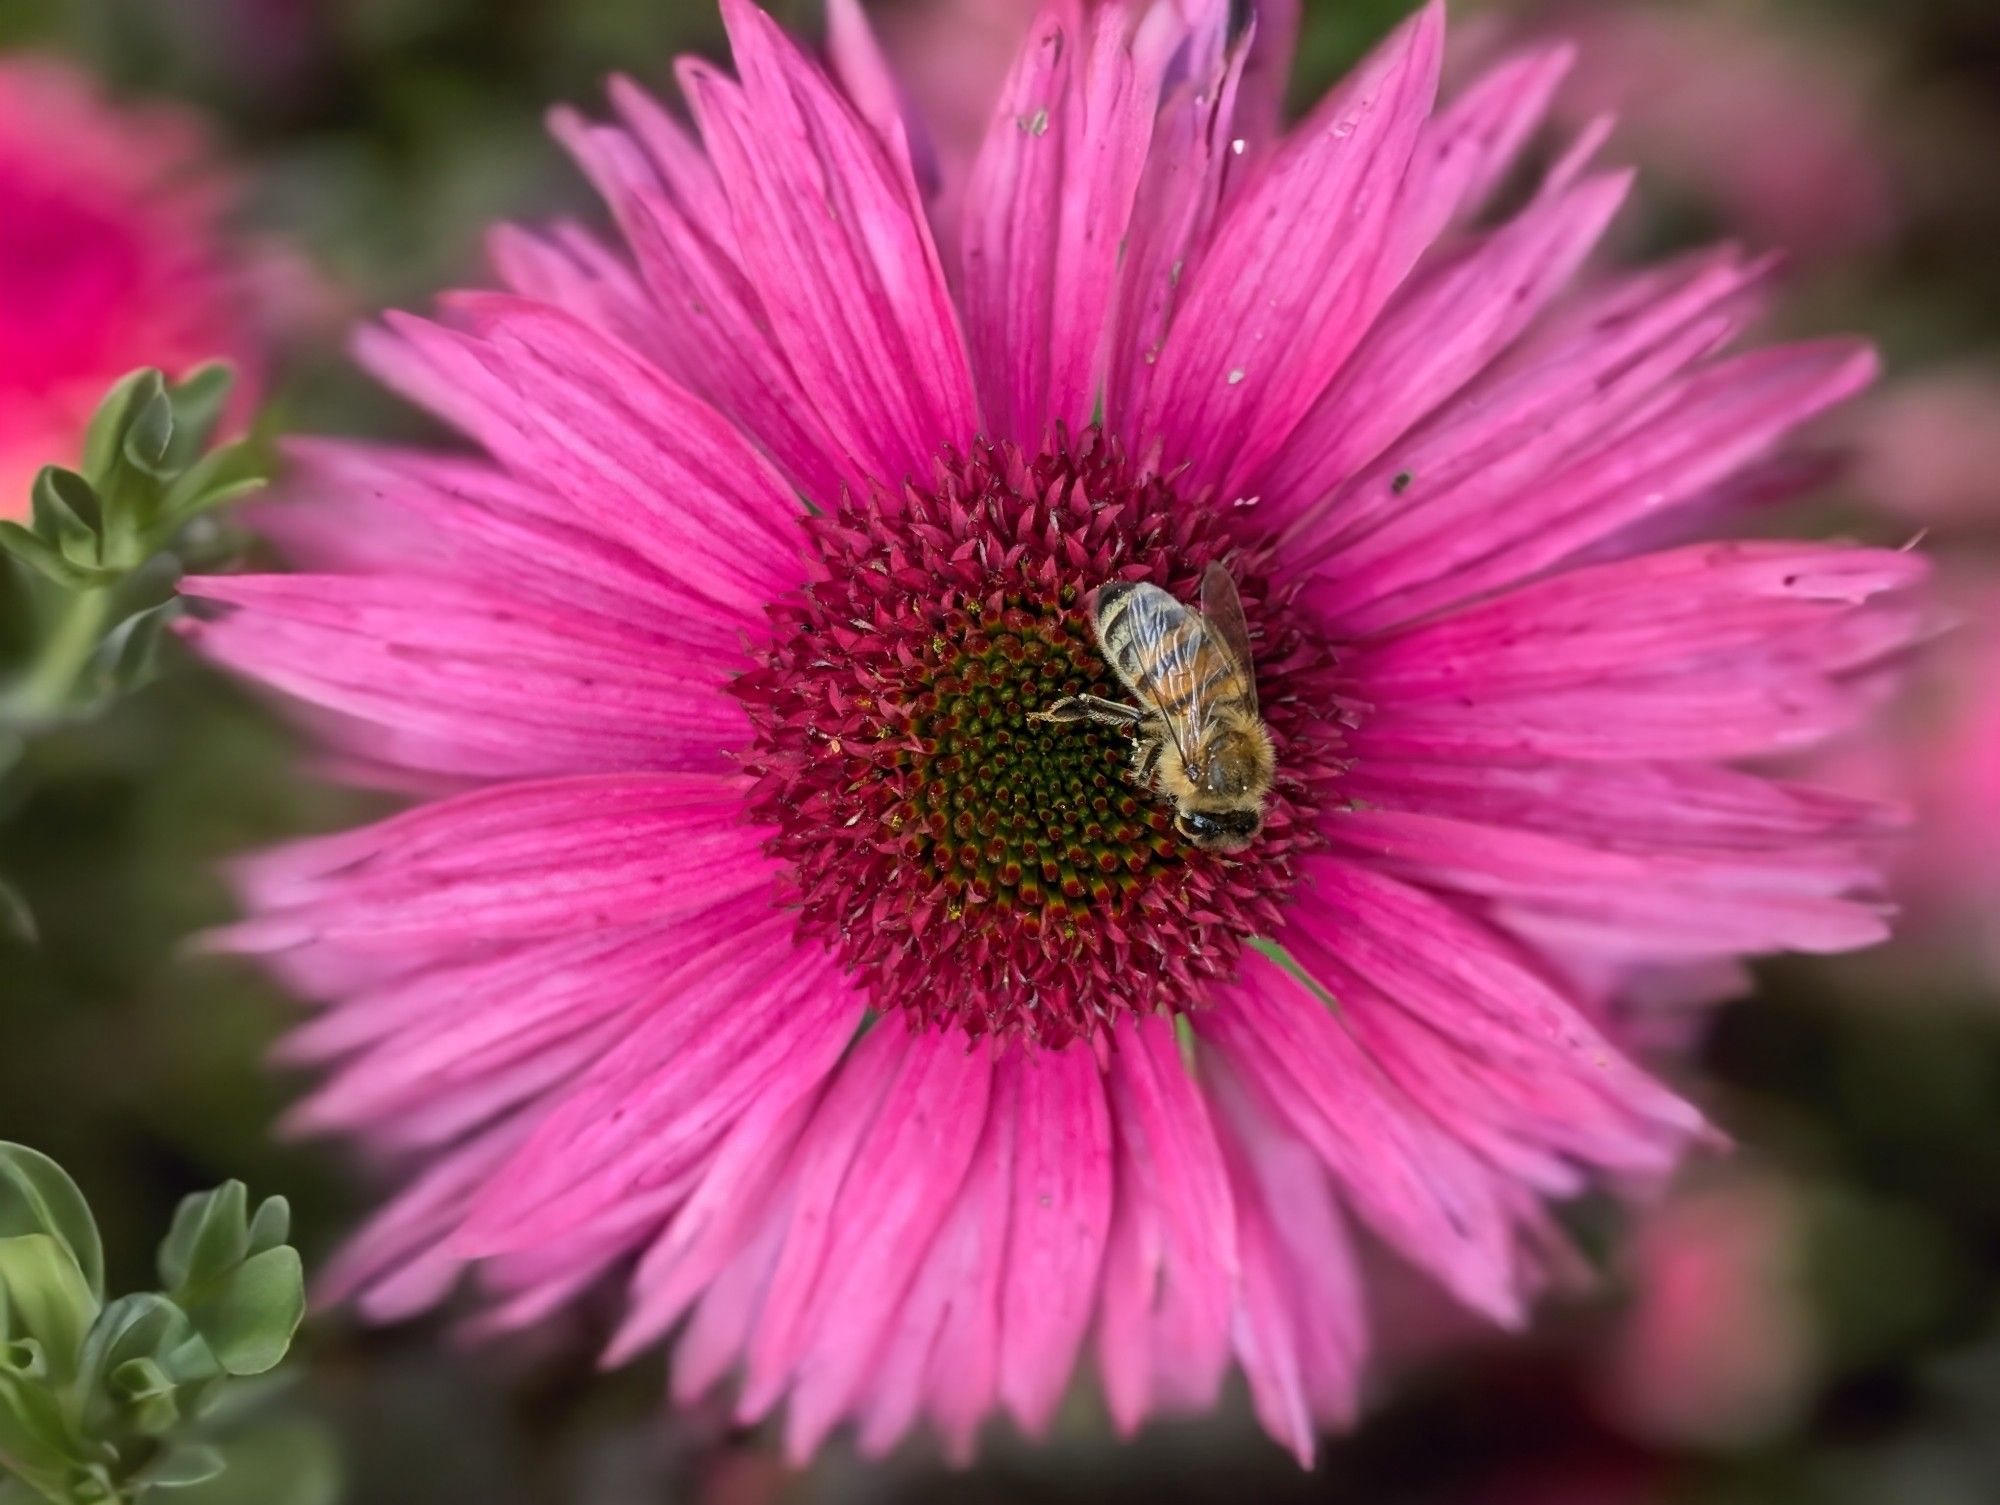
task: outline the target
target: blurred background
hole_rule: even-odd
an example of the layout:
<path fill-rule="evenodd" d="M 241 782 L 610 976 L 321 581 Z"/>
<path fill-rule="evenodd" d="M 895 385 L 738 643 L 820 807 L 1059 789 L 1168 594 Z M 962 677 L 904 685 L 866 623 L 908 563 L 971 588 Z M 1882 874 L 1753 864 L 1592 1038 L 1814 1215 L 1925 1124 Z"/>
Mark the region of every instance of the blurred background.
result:
<path fill-rule="evenodd" d="M 1044 1450 L 998 1438 L 977 1471 L 951 1475 L 920 1447 L 872 1469 L 837 1448 L 801 1475 L 717 1412 L 664 1414 L 659 1357 L 606 1377 L 591 1364 L 603 1313 L 496 1347 L 461 1342 L 449 1318 L 382 1332 L 316 1317 L 236 1470 L 202 1499 L 256 1505 L 637 1505 L 641 1502 L 1231 1500 L 1508 1505 L 1989 1505 L 2000 1496 L 2000 609 L 2000 2 L 1970 0 L 1457 0 L 1455 20 L 1463 64 L 1530 34 L 1570 31 L 1587 47 L 1563 111 L 1620 110 L 1612 153 L 1646 169 L 1620 249 L 1650 255 L 1728 235 L 1790 256 L 1774 333 L 1866 332 L 1883 345 L 1889 372 L 1878 392 L 1812 437 L 1834 478 L 1782 522 L 1898 544 L 1923 532 L 1967 621 L 1904 700 L 1885 742 L 1843 752 L 1828 776 L 1911 793 L 1924 817 L 1901 874 L 1909 922 L 1897 944 L 1839 964 L 1780 963 L 1697 1032 L 1685 1076 L 1741 1148 L 1698 1167 L 1658 1210 L 1578 1209 L 1601 1263 L 1593 1281 L 1553 1298 L 1530 1338 L 1498 1340 L 1413 1288 L 1384 1291 L 1381 1371 L 1367 1421 L 1307 1476 L 1257 1433 L 1239 1396 L 1213 1418 L 1114 1445 L 1093 1399 L 1080 1393 Z M 595 104 L 614 69 L 665 89 L 675 53 L 718 46 L 709 0 L 0 0 L 0 49 L 80 65 L 119 110 L 177 105 L 216 181 L 217 214 L 256 272 L 241 293 L 272 431 L 422 432 L 344 363 L 344 329 L 367 311 L 485 278 L 481 236 L 492 220 L 598 212 L 542 131 L 550 103 Z M 216 868 L 227 853 L 368 814 L 376 802 L 312 778 L 305 748 L 264 709 L 170 650 L 164 675 L 93 722 L 34 741 L 0 780 L 0 867 L 40 934 L 0 934 L 0 1138 L 27 1140 L 70 1169 L 102 1221 L 117 1287 L 145 1284 L 148 1255 L 181 1193 L 232 1176 L 292 1199 L 310 1268 L 371 1200 L 368 1176 L 333 1153 L 271 1132 L 294 1084 L 265 1057 L 293 1011 L 252 971 L 193 953 L 188 938 L 229 913 Z M 1025 0 L 884 0 L 876 12 L 905 48 L 977 50 L 1033 9 Z M 1298 99 L 1322 89 L 1409 7 L 1400 0 L 1308 0 Z M 773 6 L 810 33 L 817 0 Z"/>

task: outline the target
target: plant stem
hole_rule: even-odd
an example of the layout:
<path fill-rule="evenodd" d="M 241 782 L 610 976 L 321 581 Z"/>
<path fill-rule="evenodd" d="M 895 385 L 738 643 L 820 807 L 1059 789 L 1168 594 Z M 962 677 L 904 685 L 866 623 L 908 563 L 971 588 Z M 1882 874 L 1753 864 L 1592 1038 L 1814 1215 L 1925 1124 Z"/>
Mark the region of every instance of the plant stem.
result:
<path fill-rule="evenodd" d="M 79 680 L 100 644 L 112 608 L 112 588 L 98 587 L 73 593 L 56 618 L 36 660 L 20 680 L 17 689 L 0 701 L 0 719 L 13 721 L 23 729 L 32 729 L 57 719 L 68 704 Z"/>

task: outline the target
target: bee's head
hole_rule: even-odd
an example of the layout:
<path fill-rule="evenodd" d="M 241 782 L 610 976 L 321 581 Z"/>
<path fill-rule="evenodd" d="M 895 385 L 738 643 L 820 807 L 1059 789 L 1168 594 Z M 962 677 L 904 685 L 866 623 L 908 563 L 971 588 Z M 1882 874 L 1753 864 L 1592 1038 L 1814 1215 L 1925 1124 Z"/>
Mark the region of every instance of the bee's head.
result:
<path fill-rule="evenodd" d="M 1262 815 L 1258 808 L 1215 811 L 1179 811 L 1174 818 L 1175 830 L 1186 840 L 1204 851 L 1229 852 L 1240 850 L 1254 840 L 1261 829 Z"/>

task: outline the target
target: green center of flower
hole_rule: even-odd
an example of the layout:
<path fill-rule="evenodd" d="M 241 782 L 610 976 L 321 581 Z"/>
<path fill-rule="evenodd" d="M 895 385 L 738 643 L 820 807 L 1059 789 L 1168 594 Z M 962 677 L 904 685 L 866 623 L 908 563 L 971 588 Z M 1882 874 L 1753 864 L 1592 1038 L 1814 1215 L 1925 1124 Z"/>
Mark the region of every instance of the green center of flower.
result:
<path fill-rule="evenodd" d="M 978 599 L 947 608 L 929 647 L 935 658 L 912 677 L 925 682 L 909 704 L 909 738 L 893 752 L 903 806 L 887 817 L 903 837 L 903 854 L 934 876 L 949 900 L 946 918 L 961 920 L 968 906 L 988 906 L 1032 930 L 1051 924 L 1067 932 L 1186 854 L 1163 804 L 1128 778 L 1133 745 L 1125 732 L 1093 724 L 1053 725 L 1028 721 L 1028 715 L 1065 696 L 1085 693 L 1122 700 L 1125 693 L 1105 664 L 1073 587 L 1008 592 L 991 614 Z"/>

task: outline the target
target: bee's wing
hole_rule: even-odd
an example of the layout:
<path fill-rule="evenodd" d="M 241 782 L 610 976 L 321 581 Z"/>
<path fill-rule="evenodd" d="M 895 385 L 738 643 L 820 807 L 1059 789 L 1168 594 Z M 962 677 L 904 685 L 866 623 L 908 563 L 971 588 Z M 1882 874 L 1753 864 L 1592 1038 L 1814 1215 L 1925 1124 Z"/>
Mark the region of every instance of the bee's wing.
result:
<path fill-rule="evenodd" d="M 1248 711 L 1254 715 L 1258 711 L 1254 668 L 1247 624 L 1238 592 L 1227 568 L 1218 561 L 1210 564 L 1204 573 L 1201 591 L 1201 610 L 1203 616 L 1233 656 L 1241 673 L 1241 689 Z"/>
<path fill-rule="evenodd" d="M 1196 761 L 1212 711 L 1221 701 L 1243 695 L 1247 677 L 1220 635 L 1202 616 L 1168 592 L 1150 583 L 1121 582 L 1100 589 L 1097 610 L 1098 637 L 1109 661 L 1135 697 L 1160 716 L 1185 763 Z"/>

